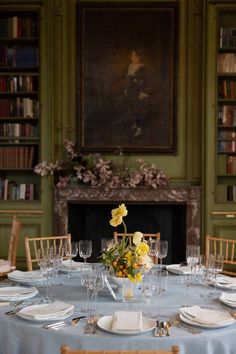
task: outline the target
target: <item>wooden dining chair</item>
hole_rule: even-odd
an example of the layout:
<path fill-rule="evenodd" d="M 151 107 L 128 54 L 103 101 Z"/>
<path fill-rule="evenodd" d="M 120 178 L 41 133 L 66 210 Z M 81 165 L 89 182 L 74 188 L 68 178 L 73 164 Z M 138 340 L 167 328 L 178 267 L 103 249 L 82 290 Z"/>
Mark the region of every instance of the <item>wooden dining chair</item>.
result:
<path fill-rule="evenodd" d="M 156 233 L 143 233 L 143 236 L 146 241 L 156 240 L 160 240 L 160 232 Z M 114 241 L 117 242 L 124 237 L 124 233 L 119 233 L 115 231 L 113 234 Z M 127 233 L 126 236 L 129 237 L 133 236 L 133 233 Z"/>
<path fill-rule="evenodd" d="M 76 350 L 70 349 L 70 347 L 65 345 L 61 347 L 61 349 L 60 354 L 180 354 L 180 351 L 179 346 L 175 345 L 172 346 L 171 350 L 164 350 L 160 349 L 154 350 Z"/>
<path fill-rule="evenodd" d="M 59 247 L 59 250 L 63 248 L 63 244 L 66 240 L 71 243 L 71 236 L 69 233 L 68 235 L 60 236 L 54 236 L 30 237 L 25 237 L 25 251 L 28 271 L 32 271 L 34 267 L 34 264 L 37 264 L 39 259 L 38 260 L 37 250 L 39 249 L 44 250 L 48 250 L 51 246 L 55 247 Z M 65 257 L 63 258 L 67 258 L 69 257 Z"/>
<path fill-rule="evenodd" d="M 8 253 L 8 261 L 12 268 L 16 267 L 16 261 L 18 248 L 19 242 L 20 233 L 21 229 L 21 222 L 14 214 L 11 227 L 10 240 L 9 239 Z M 10 272 L 1 272 L 0 275 L 0 277 L 4 277 Z"/>
<path fill-rule="evenodd" d="M 205 250 L 207 255 L 212 254 L 222 254 L 224 257 L 224 265 L 229 265 L 233 267 L 235 267 L 235 271 L 228 270 L 224 268 L 223 273 L 227 275 L 234 276 L 236 276 L 236 240 L 228 239 L 214 236 L 206 235 L 205 243 L 206 241 Z"/>

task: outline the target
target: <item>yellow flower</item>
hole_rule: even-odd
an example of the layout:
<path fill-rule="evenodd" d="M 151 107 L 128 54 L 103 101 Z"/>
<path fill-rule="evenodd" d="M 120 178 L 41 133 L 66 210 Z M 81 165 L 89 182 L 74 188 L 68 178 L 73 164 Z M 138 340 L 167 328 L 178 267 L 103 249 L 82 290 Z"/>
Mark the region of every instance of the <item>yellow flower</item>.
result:
<path fill-rule="evenodd" d="M 143 234 L 141 232 L 137 231 L 133 234 L 133 242 L 135 246 L 138 246 L 140 243 L 143 237 Z"/>
<path fill-rule="evenodd" d="M 125 204 L 120 204 L 118 208 L 113 209 L 111 212 L 112 216 L 112 219 L 110 220 L 110 224 L 115 227 L 121 224 L 123 220 L 123 217 L 127 215 L 128 213 L 128 212 L 126 208 Z"/>
<path fill-rule="evenodd" d="M 117 216 L 113 217 L 110 221 L 110 225 L 114 227 L 115 227 L 121 224 L 122 222 L 122 217 L 120 216 Z"/>
<path fill-rule="evenodd" d="M 140 242 L 138 246 L 136 248 L 136 252 L 139 256 L 143 256 L 147 254 L 148 254 L 149 250 L 149 245 L 148 247 L 147 243 L 143 242 Z"/>
<path fill-rule="evenodd" d="M 130 265 L 131 265 L 132 259 L 132 253 L 130 250 L 126 253 L 125 257 L 127 260 L 127 264 Z"/>

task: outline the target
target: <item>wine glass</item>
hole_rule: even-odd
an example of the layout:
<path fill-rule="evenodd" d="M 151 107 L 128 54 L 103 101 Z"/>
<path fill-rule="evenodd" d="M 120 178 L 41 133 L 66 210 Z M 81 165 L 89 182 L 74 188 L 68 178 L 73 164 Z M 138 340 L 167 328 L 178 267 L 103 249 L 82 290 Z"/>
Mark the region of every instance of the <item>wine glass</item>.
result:
<path fill-rule="evenodd" d="M 216 296 L 217 277 L 217 275 L 223 271 L 224 261 L 224 256 L 221 254 L 213 254 L 209 255 L 209 256 L 212 268 L 214 275 L 214 291 L 213 295 Z"/>
<path fill-rule="evenodd" d="M 45 303 L 51 302 L 52 301 L 54 296 L 52 292 L 52 289 L 49 289 L 50 285 L 50 279 L 52 271 L 52 265 L 50 261 L 50 258 L 48 253 L 48 249 L 39 248 L 41 249 L 37 249 L 37 258 L 39 267 L 43 277 L 45 278 L 46 292 L 46 294 L 43 301 Z"/>
<path fill-rule="evenodd" d="M 205 254 L 201 254 L 203 255 L 200 255 L 199 269 L 198 275 L 199 277 L 199 281 L 204 287 L 204 304 L 206 305 L 208 285 L 210 285 L 212 282 L 214 274 L 213 271 L 212 266 L 212 262 L 211 264 L 209 255 Z"/>
<path fill-rule="evenodd" d="M 78 242 L 76 241 L 70 241 L 66 240 L 64 247 L 64 249 L 66 257 L 69 257 L 70 263 L 70 271 L 67 276 L 68 278 L 71 277 L 72 267 L 72 258 L 76 257 L 78 253 Z"/>
<path fill-rule="evenodd" d="M 81 285 L 86 287 L 86 307 L 81 310 L 81 312 L 86 312 L 90 313 L 92 310 L 89 305 L 90 301 L 90 297 L 91 279 L 91 275 L 92 269 L 87 266 L 86 263 L 82 263 L 80 269 L 81 272 L 80 273 Z"/>
<path fill-rule="evenodd" d="M 191 269 L 191 273 L 192 271 L 192 269 L 199 263 L 200 251 L 200 246 L 196 245 L 187 245 L 186 250 L 186 258 L 187 262 Z"/>
<path fill-rule="evenodd" d="M 82 259 L 83 257 L 85 264 L 87 260 L 87 258 L 91 257 L 92 251 L 92 241 L 90 240 L 80 240 L 79 243 L 79 254 Z"/>
<path fill-rule="evenodd" d="M 154 264 L 156 264 L 156 261 L 158 256 L 159 240 L 152 240 L 152 242 L 148 242 L 149 250 L 149 255 L 152 259 Z"/>
<path fill-rule="evenodd" d="M 142 313 L 144 316 L 144 308 L 145 298 L 149 297 L 151 296 L 152 288 L 152 276 L 151 272 L 146 272 L 148 273 L 144 273 L 142 280 L 142 281 L 139 285 L 139 289 L 141 290 L 142 294 Z"/>
<path fill-rule="evenodd" d="M 187 262 L 181 262 L 180 265 L 180 281 L 181 285 L 184 285 L 186 289 L 186 305 L 183 305 L 187 307 L 189 306 L 189 289 L 192 283 L 192 274 L 190 272 L 186 272 L 186 271 L 189 267 Z"/>
<path fill-rule="evenodd" d="M 104 288 L 105 284 L 105 271 L 98 267 L 96 267 L 91 271 L 90 276 L 91 274 L 90 290 L 91 288 L 94 292 L 94 317 L 98 316 L 97 302 L 97 298 L 98 292 Z"/>
<path fill-rule="evenodd" d="M 162 262 L 163 258 L 165 258 L 167 256 L 168 252 L 168 242 L 169 241 L 161 240 L 156 242 L 158 242 L 158 257 L 160 260 L 160 266 L 162 269 Z"/>
<path fill-rule="evenodd" d="M 160 304 L 161 294 L 166 291 L 167 291 L 168 277 L 168 271 L 166 270 L 158 269 L 154 269 L 152 272 L 152 289 L 158 296 L 158 304 L 157 308 L 158 308 L 157 318 L 160 318 Z"/>

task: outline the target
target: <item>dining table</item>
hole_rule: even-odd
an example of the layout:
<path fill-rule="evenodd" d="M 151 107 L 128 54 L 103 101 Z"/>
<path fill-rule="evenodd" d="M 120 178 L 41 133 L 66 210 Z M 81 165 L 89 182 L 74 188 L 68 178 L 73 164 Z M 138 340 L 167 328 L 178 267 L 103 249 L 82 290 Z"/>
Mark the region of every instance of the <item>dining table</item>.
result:
<path fill-rule="evenodd" d="M 72 349 L 91 350 L 153 350 L 160 349 L 169 350 L 172 345 L 179 345 L 181 354 L 236 354 L 236 319 L 229 325 L 223 325 L 219 328 L 204 326 L 192 325 L 179 320 L 180 308 L 186 305 L 186 287 L 182 282 L 179 274 L 168 272 L 168 283 L 167 290 L 159 295 L 155 293 L 150 293 L 143 297 L 138 285 L 136 287 L 136 295 L 134 299 L 129 301 L 124 301 L 121 295 L 121 289 L 112 283 L 112 279 L 108 277 L 109 282 L 115 294 L 116 300 L 112 295 L 111 291 L 106 286 L 98 292 L 96 303 L 94 297 L 91 298 L 89 304 L 96 307 L 100 317 L 111 316 L 117 311 L 138 312 L 143 311 L 144 315 L 154 321 L 170 321 L 172 325 L 169 331 L 169 335 L 161 336 L 154 336 L 155 329 L 151 327 L 144 331 L 124 332 L 114 332 L 109 328 L 97 325 L 93 334 L 85 333 L 85 330 L 89 316 L 88 312 L 84 311 L 87 305 L 87 288 L 81 284 L 81 277 L 79 269 L 68 277 L 68 273 L 60 272 L 57 278 L 57 285 L 55 291 L 55 300 L 74 305 L 74 312 L 65 320 L 68 321 L 78 316 L 86 316 L 73 326 L 63 326 L 57 330 L 46 329 L 44 325 L 52 322 L 43 320 L 35 320 L 20 317 L 18 313 L 10 315 L 6 314 L 10 310 L 29 306 L 41 302 L 45 295 L 46 288 L 43 282 L 35 286 L 39 292 L 31 298 L 18 305 L 17 304 L 0 302 L 0 354 L 59 354 L 61 345 L 69 345 Z M 188 306 L 196 305 L 210 309 L 219 310 L 228 314 L 231 308 L 220 300 L 222 289 L 216 289 L 212 286 L 208 286 L 206 299 L 203 298 L 205 288 L 196 279 L 188 289 Z M 9 279 L 0 282 L 0 289 L 5 286 L 19 286 L 19 284 Z"/>

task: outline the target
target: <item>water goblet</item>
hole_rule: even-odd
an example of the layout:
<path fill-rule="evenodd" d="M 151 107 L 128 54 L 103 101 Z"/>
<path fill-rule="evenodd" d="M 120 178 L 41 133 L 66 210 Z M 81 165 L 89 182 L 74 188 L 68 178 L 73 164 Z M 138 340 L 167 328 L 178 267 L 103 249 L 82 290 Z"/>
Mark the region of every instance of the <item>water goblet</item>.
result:
<path fill-rule="evenodd" d="M 70 263 L 70 271 L 67 276 L 68 278 L 71 277 L 72 273 L 72 259 L 77 256 L 78 252 L 78 242 L 74 241 L 69 242 L 71 241 L 66 240 L 65 245 L 64 243 L 64 248 L 65 256 L 68 257 L 69 257 Z"/>
<path fill-rule="evenodd" d="M 193 270 L 195 270 L 194 272 L 195 278 L 196 276 L 196 267 L 199 262 L 200 254 L 200 246 L 191 244 L 186 246 L 186 258 L 187 262 L 191 269 L 191 273 L 193 274 Z"/>
<path fill-rule="evenodd" d="M 90 313 L 93 311 L 90 307 L 89 305 L 90 303 L 90 291 L 92 279 L 91 275 L 92 269 L 89 267 L 88 267 L 86 263 L 82 263 L 80 269 L 80 273 L 81 285 L 86 287 L 86 307 L 81 310 L 81 312 L 86 312 Z"/>
<path fill-rule="evenodd" d="M 214 276 L 214 293 L 209 295 L 212 295 L 216 297 L 216 293 L 217 293 L 216 289 L 217 285 L 217 275 L 223 271 L 224 261 L 224 256 L 221 254 L 210 254 L 209 257 L 212 268 L 212 269 Z"/>
<path fill-rule="evenodd" d="M 90 290 L 91 288 L 94 292 L 94 316 L 98 316 L 97 302 L 97 298 L 98 292 L 104 288 L 105 284 L 105 271 L 98 267 L 96 267 L 90 272 L 91 277 Z"/>
<path fill-rule="evenodd" d="M 142 281 L 139 285 L 138 288 L 141 290 L 142 294 L 142 314 L 145 315 L 149 315 L 144 313 L 144 309 L 145 299 L 150 298 L 152 294 L 152 277 L 151 272 L 148 272 L 143 274 Z"/>
<path fill-rule="evenodd" d="M 152 259 L 154 264 L 156 264 L 157 259 L 158 255 L 159 241 L 160 240 L 153 240 L 150 242 L 148 242 L 149 250 L 149 255 Z"/>
<path fill-rule="evenodd" d="M 180 281 L 181 285 L 184 285 L 186 289 L 186 304 L 182 306 L 188 307 L 189 305 L 189 289 L 192 283 L 192 275 L 190 271 L 189 272 L 189 267 L 187 262 L 181 262 L 180 265 Z"/>
<path fill-rule="evenodd" d="M 152 289 L 158 296 L 158 306 L 157 304 L 158 313 L 156 314 L 157 318 L 160 318 L 161 317 L 160 308 L 161 296 L 163 292 L 167 291 L 168 277 L 168 271 L 166 270 L 158 269 L 154 269 L 152 272 Z"/>
<path fill-rule="evenodd" d="M 204 287 L 204 294 L 203 296 L 204 300 L 204 304 L 206 308 L 207 297 L 208 295 L 207 289 L 208 291 L 208 284 L 209 286 L 212 282 L 214 275 L 212 267 L 212 262 L 210 262 L 210 258 L 209 255 L 205 254 L 203 254 L 201 255 L 200 256 L 199 271 L 198 273 L 200 285 L 201 283 Z"/>
<path fill-rule="evenodd" d="M 53 292 L 50 286 L 51 284 L 50 279 L 52 275 L 52 266 L 49 255 L 48 250 L 49 249 L 45 249 L 41 248 L 36 250 L 37 254 L 38 264 L 40 268 L 42 274 L 45 280 L 46 288 L 46 294 L 43 301 L 45 303 L 51 302 L 53 300 L 54 296 Z"/>
<path fill-rule="evenodd" d="M 87 258 L 91 257 L 92 251 L 92 241 L 90 240 L 80 240 L 79 243 L 79 254 L 82 259 L 83 257 L 85 264 L 87 260 Z"/>
<path fill-rule="evenodd" d="M 162 269 L 162 260 L 167 256 L 168 252 L 168 241 L 162 240 L 156 242 L 158 242 L 158 257 L 160 260 L 160 266 Z"/>

